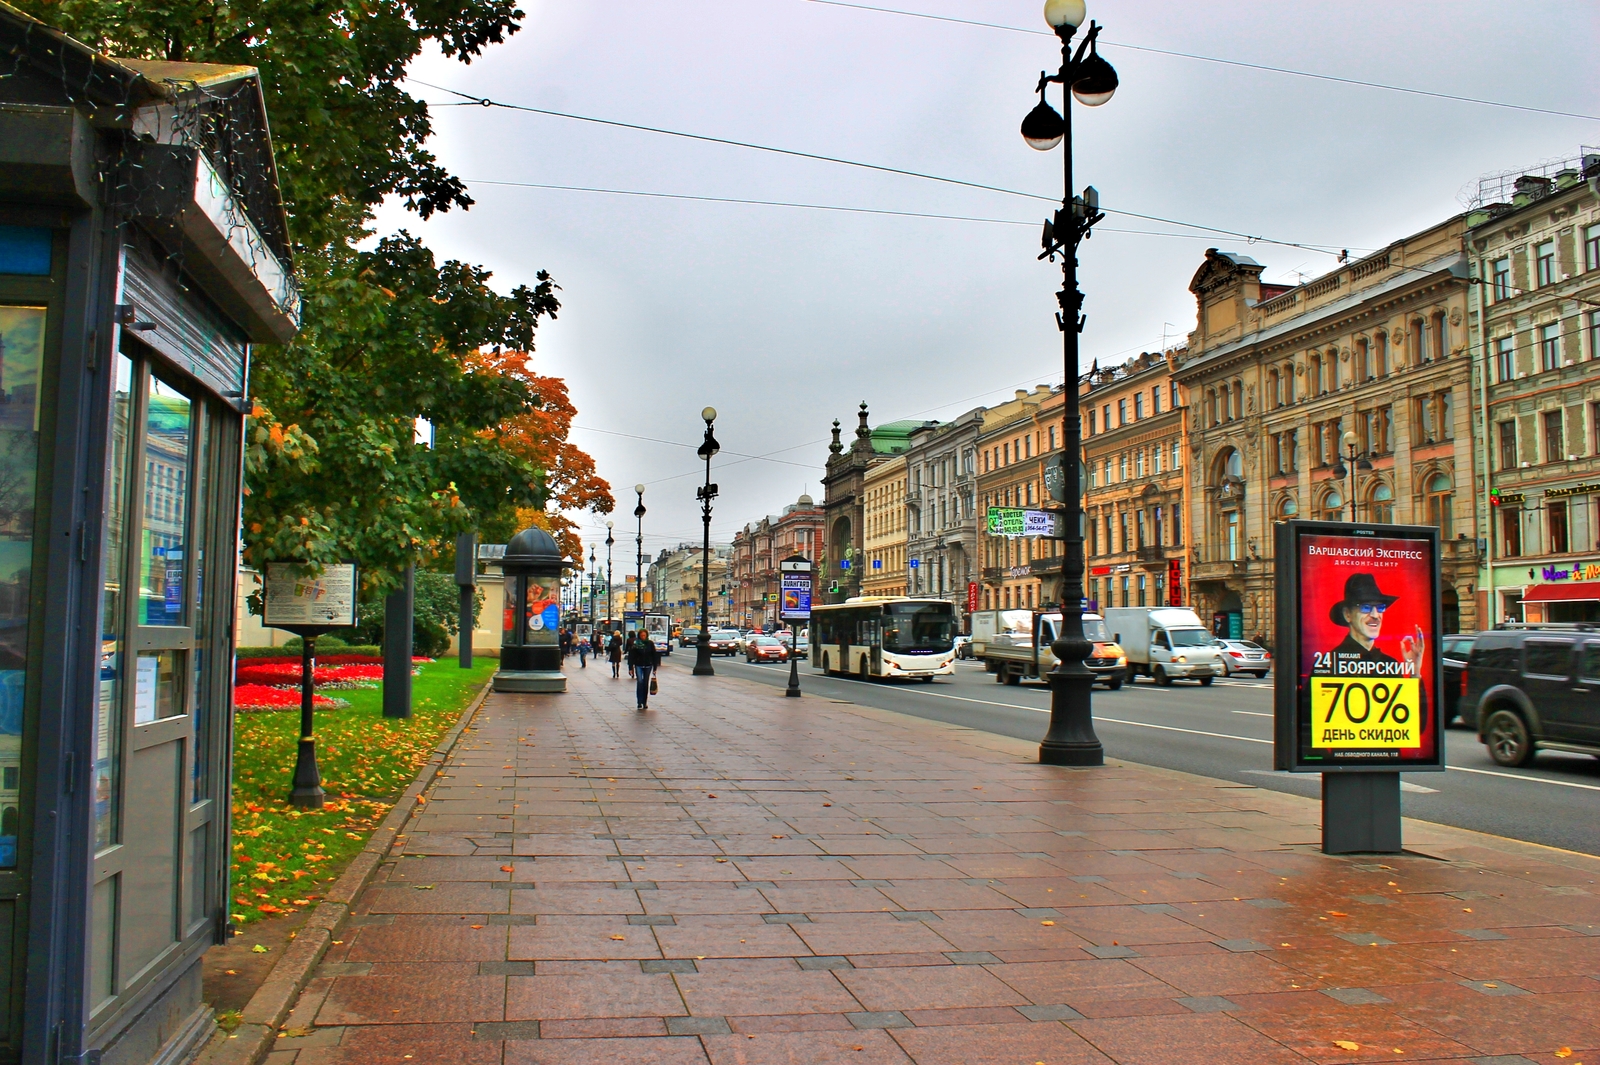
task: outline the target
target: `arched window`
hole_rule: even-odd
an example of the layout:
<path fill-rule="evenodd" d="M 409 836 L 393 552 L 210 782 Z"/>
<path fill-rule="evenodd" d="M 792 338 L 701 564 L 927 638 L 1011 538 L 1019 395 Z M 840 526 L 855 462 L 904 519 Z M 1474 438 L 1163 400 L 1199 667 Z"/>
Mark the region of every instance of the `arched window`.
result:
<path fill-rule="evenodd" d="M 1360 378 L 1365 381 L 1373 380 L 1376 376 L 1373 361 L 1373 355 L 1371 343 L 1367 338 L 1363 337 L 1357 339 L 1357 355 Z"/>
<path fill-rule="evenodd" d="M 1241 380 L 1236 379 L 1233 384 L 1233 409 L 1235 418 L 1241 418 L 1245 415 L 1244 400 L 1244 388 Z"/>
<path fill-rule="evenodd" d="M 1375 337 L 1375 347 L 1374 362 L 1376 375 L 1381 378 L 1388 375 L 1388 338 L 1386 333 L 1379 332 Z"/>
<path fill-rule="evenodd" d="M 1424 322 L 1420 317 L 1410 323 L 1408 342 L 1411 352 L 1411 361 L 1419 365 L 1426 355 L 1425 346 L 1426 331 Z"/>
<path fill-rule="evenodd" d="M 1230 450 L 1226 459 L 1224 467 L 1225 476 L 1232 479 L 1242 479 L 1242 455 L 1236 450 Z"/>
<path fill-rule="evenodd" d="M 1369 512 L 1369 520 L 1375 523 L 1392 524 L 1394 520 L 1393 490 L 1387 484 L 1380 482 L 1373 487 L 1369 494 L 1368 506 Z"/>
<path fill-rule="evenodd" d="M 1274 408 L 1282 406 L 1279 373 L 1277 369 L 1271 369 L 1268 373 L 1268 382 L 1267 391 L 1271 403 Z"/>
<path fill-rule="evenodd" d="M 1243 534 L 1242 504 L 1244 492 L 1242 455 L 1235 449 L 1229 448 L 1217 456 L 1213 463 L 1212 483 L 1218 490 L 1216 494 L 1215 531 L 1213 539 L 1219 553 L 1215 557 L 1219 560 L 1239 560 Z"/>
<path fill-rule="evenodd" d="M 1217 396 L 1214 389 L 1208 389 L 1206 393 L 1204 415 L 1207 426 L 1214 426 L 1218 423 L 1217 412 Z"/>
<path fill-rule="evenodd" d="M 1331 489 L 1322 497 L 1320 520 L 1335 522 L 1345 520 L 1345 501 L 1338 489 Z"/>
<path fill-rule="evenodd" d="M 1428 523 L 1439 526 L 1441 539 L 1453 539 L 1453 481 L 1450 475 L 1442 472 L 1432 477 L 1427 484 L 1425 502 Z"/>
<path fill-rule="evenodd" d="M 1443 360 L 1449 352 L 1448 318 L 1442 310 L 1434 313 L 1432 317 L 1431 354 L 1435 360 Z"/>
<path fill-rule="evenodd" d="M 1275 520 L 1286 521 L 1296 517 L 1298 512 L 1297 501 L 1293 495 L 1287 494 L 1279 499 L 1274 511 Z"/>
<path fill-rule="evenodd" d="M 1336 391 L 1340 385 L 1339 356 L 1337 350 L 1331 350 L 1326 354 L 1325 365 L 1328 379 L 1326 391 Z"/>
<path fill-rule="evenodd" d="M 1293 404 L 1296 399 L 1295 372 L 1294 364 L 1290 362 L 1285 365 L 1282 376 L 1284 387 L 1284 404 Z"/>
<path fill-rule="evenodd" d="M 1309 362 L 1310 386 L 1312 395 L 1320 395 L 1323 391 L 1323 371 L 1322 358 L 1320 353 L 1311 355 Z"/>

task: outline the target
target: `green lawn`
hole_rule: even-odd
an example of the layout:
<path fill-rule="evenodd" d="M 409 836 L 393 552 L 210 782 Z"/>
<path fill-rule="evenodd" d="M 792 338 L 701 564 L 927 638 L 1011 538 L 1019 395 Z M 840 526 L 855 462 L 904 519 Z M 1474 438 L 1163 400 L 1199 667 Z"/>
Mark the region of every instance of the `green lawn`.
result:
<path fill-rule="evenodd" d="M 440 739 L 495 671 L 497 659 L 478 658 L 472 669 L 462 670 L 453 657 L 425 664 L 413 681 L 413 717 L 401 721 L 383 718 L 381 688 L 330 692 L 350 702 L 349 708 L 316 711 L 317 756 L 328 801 L 323 810 L 301 810 L 287 804 L 298 741 L 299 710 L 241 712 L 236 715 L 233 791 L 233 873 L 231 913 L 237 925 L 315 905 L 324 885 L 335 880 L 430 757 Z"/>

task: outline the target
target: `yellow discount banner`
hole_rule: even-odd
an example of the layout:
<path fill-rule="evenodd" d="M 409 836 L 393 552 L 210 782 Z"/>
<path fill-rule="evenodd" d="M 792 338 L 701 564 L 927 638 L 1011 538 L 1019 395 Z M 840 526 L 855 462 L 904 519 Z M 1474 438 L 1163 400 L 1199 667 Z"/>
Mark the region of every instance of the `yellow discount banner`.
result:
<path fill-rule="evenodd" d="M 1388 679 L 1312 677 L 1313 747 L 1329 749 L 1420 749 L 1423 711 L 1421 683 L 1418 678 Z"/>

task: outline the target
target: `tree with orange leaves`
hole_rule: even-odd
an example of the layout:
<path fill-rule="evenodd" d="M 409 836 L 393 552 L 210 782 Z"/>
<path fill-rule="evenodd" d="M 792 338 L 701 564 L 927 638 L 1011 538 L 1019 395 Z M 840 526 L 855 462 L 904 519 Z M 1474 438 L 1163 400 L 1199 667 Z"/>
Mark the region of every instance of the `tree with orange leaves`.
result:
<path fill-rule="evenodd" d="M 536 526 L 553 534 L 566 558 L 581 558 L 583 545 L 576 526 L 563 512 L 587 510 L 608 514 L 615 506 L 609 483 L 597 475 L 594 460 L 568 439 L 576 412 L 564 380 L 534 373 L 528 352 L 511 350 L 477 352 L 471 357 L 477 371 L 520 383 L 538 402 L 510 418 L 491 431 L 501 448 L 540 472 L 541 499 L 555 504 L 555 509 L 519 507 L 516 511 L 517 528 Z"/>

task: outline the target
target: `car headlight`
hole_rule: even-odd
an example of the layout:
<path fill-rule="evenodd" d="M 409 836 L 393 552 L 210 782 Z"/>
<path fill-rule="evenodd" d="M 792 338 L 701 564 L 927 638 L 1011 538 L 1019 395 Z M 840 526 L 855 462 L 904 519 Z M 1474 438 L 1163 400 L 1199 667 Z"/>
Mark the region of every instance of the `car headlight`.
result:
<path fill-rule="evenodd" d="M 1178 663 L 1182 663 L 1186 662 L 1186 656 L 1182 655 L 1176 655 L 1173 660 Z"/>
<path fill-rule="evenodd" d="M 1126 660 L 1125 656 L 1118 656 L 1115 662 L 1119 665 L 1126 665 Z"/>

